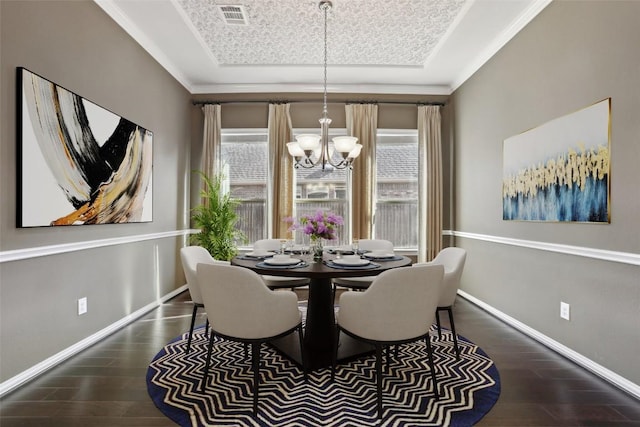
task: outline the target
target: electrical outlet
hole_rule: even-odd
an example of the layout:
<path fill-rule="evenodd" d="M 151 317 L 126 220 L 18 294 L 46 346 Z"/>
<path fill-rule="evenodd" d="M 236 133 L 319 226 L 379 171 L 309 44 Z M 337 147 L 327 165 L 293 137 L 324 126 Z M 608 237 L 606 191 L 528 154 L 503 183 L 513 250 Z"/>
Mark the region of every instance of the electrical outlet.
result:
<path fill-rule="evenodd" d="M 88 310 L 87 302 L 87 298 L 85 297 L 78 299 L 78 315 L 80 315 L 85 314 Z"/>
<path fill-rule="evenodd" d="M 567 320 L 570 320 L 570 306 L 568 303 L 562 302 L 560 304 L 560 317 Z"/>

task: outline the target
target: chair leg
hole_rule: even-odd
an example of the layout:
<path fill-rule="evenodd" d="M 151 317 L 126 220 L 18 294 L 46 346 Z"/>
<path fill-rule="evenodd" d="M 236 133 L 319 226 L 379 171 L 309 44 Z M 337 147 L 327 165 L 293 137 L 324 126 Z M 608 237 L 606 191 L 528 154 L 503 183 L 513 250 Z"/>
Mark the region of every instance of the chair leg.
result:
<path fill-rule="evenodd" d="M 206 359 L 204 373 L 201 386 L 201 391 L 203 392 L 205 391 L 208 374 L 210 366 L 210 362 L 214 339 L 215 341 L 215 334 L 211 333 L 209 338 L 209 342 L 208 346 Z"/>
<path fill-rule="evenodd" d="M 335 381 L 335 373 L 337 362 L 337 354 L 339 345 L 340 327 L 336 325 L 335 335 L 334 339 L 332 343 L 332 353 L 331 376 L 331 381 Z"/>
<path fill-rule="evenodd" d="M 252 367 L 254 380 L 253 389 L 253 412 L 254 416 L 257 415 L 258 405 L 259 381 L 260 350 L 260 343 L 251 343 L 252 351 Z"/>
<path fill-rule="evenodd" d="M 377 414 L 379 419 L 382 418 L 382 353 L 383 349 L 381 344 L 376 344 L 376 371 L 377 393 Z"/>
<path fill-rule="evenodd" d="M 385 347 L 386 358 L 385 363 L 386 372 L 389 373 L 390 373 L 390 362 L 391 354 L 390 356 L 391 351 L 391 347 L 390 345 Z"/>
<path fill-rule="evenodd" d="M 441 339 L 441 326 L 439 314 L 440 308 L 437 308 L 436 311 L 435 315 L 437 327 L 438 333 L 438 338 Z"/>
<path fill-rule="evenodd" d="M 435 369 L 433 361 L 432 350 L 430 342 L 430 337 L 428 333 L 425 339 L 427 351 L 428 358 L 428 362 L 431 374 L 432 382 L 433 382 L 434 392 L 436 400 L 439 400 L 439 396 L 436 376 Z"/>
<path fill-rule="evenodd" d="M 453 337 L 454 347 L 456 355 L 456 360 L 460 360 L 460 354 L 458 345 L 457 334 L 455 328 L 454 320 L 451 306 L 450 306 L 445 309 L 448 311 L 448 314 L 451 327 Z"/>
<path fill-rule="evenodd" d="M 209 321 L 207 317 L 205 327 L 205 337 L 209 338 L 209 324 L 210 326 Z"/>
<path fill-rule="evenodd" d="M 195 324 L 196 314 L 198 309 L 198 305 L 194 303 L 190 328 L 187 345 L 186 352 L 187 355 L 190 351 L 190 347 L 192 339 L 193 332 Z"/>
<path fill-rule="evenodd" d="M 302 365 L 303 375 L 305 383 L 306 382 L 308 382 L 307 366 L 306 367 L 305 355 L 303 329 L 302 325 L 301 323 L 298 327 L 298 336 L 300 344 L 301 361 Z"/>

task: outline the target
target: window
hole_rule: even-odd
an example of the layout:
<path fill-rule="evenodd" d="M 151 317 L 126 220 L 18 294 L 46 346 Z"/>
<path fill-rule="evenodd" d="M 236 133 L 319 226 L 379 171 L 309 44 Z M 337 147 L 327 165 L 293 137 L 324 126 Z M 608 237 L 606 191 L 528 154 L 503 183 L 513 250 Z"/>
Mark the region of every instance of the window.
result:
<path fill-rule="evenodd" d="M 222 129 L 221 154 L 224 174 L 227 180 L 232 197 L 241 201 L 237 211 L 239 218 L 238 226 L 248 239 L 250 245 L 257 240 L 267 238 L 268 205 L 267 200 L 268 158 L 268 133 L 266 129 Z"/>
<path fill-rule="evenodd" d="M 342 169 L 335 169 L 328 163 L 324 170 L 319 166 L 308 169 L 298 168 L 295 171 L 296 192 L 294 202 L 294 218 L 298 219 L 303 215 L 314 215 L 318 209 L 328 210 L 342 216 L 345 222 L 338 234 L 338 239 L 329 243 L 338 245 L 347 244 L 350 240 L 348 197 L 348 190 L 349 171 Z M 346 129 L 330 129 L 330 138 L 341 135 L 346 135 Z M 295 238 L 297 243 L 308 244 L 308 237 L 297 232 Z M 305 133 L 318 133 L 319 129 L 300 130 L 294 128 L 294 135 Z"/>
<path fill-rule="evenodd" d="M 387 130 L 379 129 L 377 134 L 376 155 L 377 170 L 376 207 L 374 229 L 374 238 L 390 240 L 396 248 L 411 249 L 418 249 L 418 143 L 417 130 Z"/>
<path fill-rule="evenodd" d="M 397 249 L 418 249 L 418 153 L 417 130 L 389 130 L 379 129 L 377 137 L 377 180 L 375 208 L 374 237 L 391 241 Z M 268 237 L 269 204 L 267 200 L 268 160 L 268 129 L 223 129 L 221 152 L 224 170 L 232 196 L 241 201 L 238 209 L 239 227 L 247 237 L 249 244 Z M 320 166 L 309 169 L 299 168 L 294 171 L 295 180 L 294 217 L 314 214 L 318 209 L 329 210 L 344 217 L 345 223 L 338 235 L 338 240 L 331 243 L 337 245 L 348 244 L 351 236 L 349 216 L 350 172 L 328 166 L 323 170 Z M 296 243 L 308 244 L 308 237 L 296 232 Z M 330 137 L 347 134 L 344 129 L 330 129 Z M 306 130 L 296 129 L 293 134 L 318 132 L 317 129 Z"/>

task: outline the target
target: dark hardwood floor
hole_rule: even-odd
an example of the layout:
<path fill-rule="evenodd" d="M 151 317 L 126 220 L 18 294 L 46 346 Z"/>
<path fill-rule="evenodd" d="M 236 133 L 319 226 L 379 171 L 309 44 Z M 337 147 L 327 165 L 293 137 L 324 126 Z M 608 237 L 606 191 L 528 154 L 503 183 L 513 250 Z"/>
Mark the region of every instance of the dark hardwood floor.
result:
<path fill-rule="evenodd" d="M 188 329 L 192 307 L 187 293 L 183 293 L 137 321 L 2 398 L 0 402 L 0 427 L 54 426 L 58 427 L 103 426 L 108 427 L 131 426 L 168 426 L 176 425 L 157 410 L 147 394 L 145 379 L 147 364 L 165 343 Z M 618 389 L 506 325 L 467 301 L 459 298 L 454 310 L 458 332 L 480 346 L 495 361 L 501 376 L 502 392 L 498 402 L 478 425 L 485 426 L 640 426 L 640 401 Z M 443 327 L 447 324 L 443 315 Z M 204 315 L 199 320 L 204 324 Z"/>

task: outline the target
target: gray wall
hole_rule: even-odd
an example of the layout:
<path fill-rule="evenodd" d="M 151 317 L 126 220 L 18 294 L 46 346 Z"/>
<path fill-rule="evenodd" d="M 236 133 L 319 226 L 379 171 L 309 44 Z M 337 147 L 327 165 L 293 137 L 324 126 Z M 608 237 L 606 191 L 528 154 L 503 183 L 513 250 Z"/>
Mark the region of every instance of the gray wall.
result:
<path fill-rule="evenodd" d="M 640 39 L 640 2 L 565 2 L 552 3 L 455 93 L 452 100 L 454 118 L 455 208 L 455 231 L 469 234 L 456 238 L 456 244 L 469 250 L 462 289 L 471 295 L 636 384 L 640 384 L 638 357 L 640 350 L 640 257 L 640 119 L 640 51 L 637 44 Z M 612 97 L 611 134 L 611 223 L 607 225 L 503 221 L 501 209 L 502 144 L 504 139 L 607 98 Z M 621 252 L 630 262 L 613 262 L 555 252 L 564 245 Z M 483 240 L 486 236 L 515 239 L 515 243 L 539 242 L 551 244 L 552 252 Z M 571 321 L 562 320 L 559 316 L 560 300 L 571 304 Z"/>
<path fill-rule="evenodd" d="M 177 267 L 177 251 L 184 241 L 174 233 L 189 226 L 185 214 L 188 185 L 191 104 L 189 93 L 178 83 L 92 1 L 0 1 L 1 36 L 0 149 L 0 250 L 3 254 L 20 253 L 46 246 L 90 242 L 100 242 L 112 238 L 129 239 L 129 243 L 0 263 L 0 382 L 10 378 L 150 304 L 184 284 L 181 269 Z M 153 149 L 153 222 L 141 224 L 104 225 L 17 229 L 15 225 L 16 195 L 16 69 L 20 65 L 154 132 Z M 88 297 L 88 314 L 77 316 L 77 299 L 81 297 Z M 142 236 L 156 236 L 162 232 L 170 236 L 142 240 Z"/>

